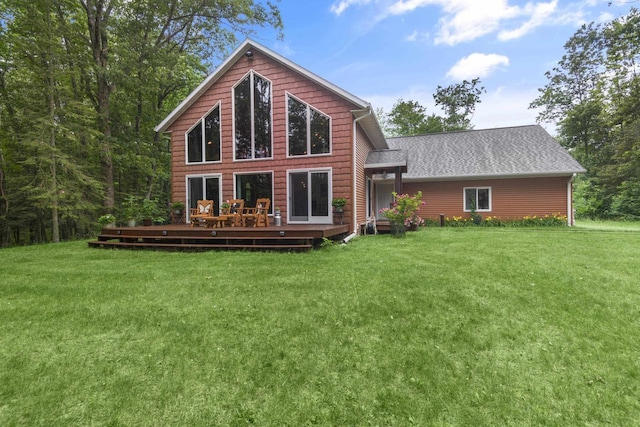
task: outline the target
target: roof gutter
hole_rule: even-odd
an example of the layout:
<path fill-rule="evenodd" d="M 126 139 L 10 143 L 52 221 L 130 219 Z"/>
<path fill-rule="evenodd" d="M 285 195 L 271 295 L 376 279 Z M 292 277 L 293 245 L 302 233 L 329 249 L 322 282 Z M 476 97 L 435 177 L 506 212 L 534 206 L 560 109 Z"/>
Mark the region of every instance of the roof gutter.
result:
<path fill-rule="evenodd" d="M 369 104 L 366 109 L 366 114 L 355 118 L 353 122 L 352 161 L 352 169 L 353 173 L 352 182 L 353 187 L 352 190 L 353 198 L 352 221 L 353 227 L 352 234 L 357 235 L 358 226 L 357 221 L 357 157 L 356 153 L 357 147 L 357 126 L 358 122 L 367 117 L 373 114 L 372 108 Z"/>

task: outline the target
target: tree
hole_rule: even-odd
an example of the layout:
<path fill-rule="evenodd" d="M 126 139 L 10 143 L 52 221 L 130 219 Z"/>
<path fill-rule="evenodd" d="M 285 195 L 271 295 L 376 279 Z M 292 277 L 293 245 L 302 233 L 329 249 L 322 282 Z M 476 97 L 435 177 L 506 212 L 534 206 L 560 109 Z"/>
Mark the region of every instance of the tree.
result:
<path fill-rule="evenodd" d="M 586 175 L 579 180 L 576 191 L 578 214 L 596 217 L 618 217 L 635 218 L 640 217 L 640 205 L 636 202 L 640 189 L 640 79 L 636 68 L 640 57 L 640 13 L 633 7 L 629 14 L 609 23 L 598 25 L 592 23 L 581 27 L 564 45 L 566 52 L 555 68 L 545 74 L 548 80 L 547 86 L 539 90 L 540 96 L 531 103 L 531 108 L 542 108 L 537 120 L 556 122 L 558 126 L 558 139 L 587 169 Z"/>
<path fill-rule="evenodd" d="M 445 87 L 438 86 L 434 96 L 435 104 L 441 106 L 445 113 L 445 117 L 442 119 L 444 131 L 451 131 L 472 129 L 471 120 L 475 111 L 476 104 L 481 102 L 480 95 L 487 90 L 483 87 L 477 87 L 480 83 L 480 79 L 476 78 L 470 81 L 465 80 L 461 83 L 452 85 Z"/>
<path fill-rule="evenodd" d="M 426 115 L 426 109 L 416 101 L 406 101 L 399 99 L 394 105 L 390 113 L 384 118 L 385 128 L 385 133 L 391 136 L 405 136 L 429 133 L 442 131 L 442 124 L 438 117 Z"/>

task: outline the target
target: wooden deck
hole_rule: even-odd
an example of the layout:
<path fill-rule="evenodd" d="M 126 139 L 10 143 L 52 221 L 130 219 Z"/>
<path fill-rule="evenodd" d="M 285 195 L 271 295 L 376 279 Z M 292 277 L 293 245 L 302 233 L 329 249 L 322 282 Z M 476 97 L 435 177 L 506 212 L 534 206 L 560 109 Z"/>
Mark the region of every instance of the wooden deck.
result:
<path fill-rule="evenodd" d="M 323 241 L 323 238 L 332 239 L 338 239 L 350 233 L 349 225 L 291 225 L 260 227 L 229 227 L 217 228 L 191 227 L 187 225 L 172 225 L 103 228 L 95 241 L 88 242 L 89 247 L 104 248 L 117 248 L 140 249 L 145 248 L 171 250 L 291 250 L 301 251 L 309 250 Z"/>

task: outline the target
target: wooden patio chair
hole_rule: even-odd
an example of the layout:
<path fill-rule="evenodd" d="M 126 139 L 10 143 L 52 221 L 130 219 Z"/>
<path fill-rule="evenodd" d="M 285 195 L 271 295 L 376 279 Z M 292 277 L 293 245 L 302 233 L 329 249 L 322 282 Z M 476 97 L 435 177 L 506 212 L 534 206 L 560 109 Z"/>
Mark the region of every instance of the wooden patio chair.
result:
<path fill-rule="evenodd" d="M 253 227 L 264 227 L 269 226 L 269 219 L 268 214 L 271 201 L 269 198 L 259 198 L 256 202 L 256 207 L 252 208 L 245 209 L 242 220 L 244 225 L 248 225 L 248 221 L 253 222 Z"/>
<path fill-rule="evenodd" d="M 243 222 L 244 206 L 244 199 L 233 199 L 228 202 L 229 204 L 228 212 L 224 214 L 227 216 L 226 223 L 231 226 L 242 226 Z"/>
<path fill-rule="evenodd" d="M 205 217 L 210 217 L 214 215 L 214 202 L 211 200 L 198 200 L 196 208 L 190 208 L 190 224 L 192 228 L 195 225 L 207 224 L 204 220 Z"/>

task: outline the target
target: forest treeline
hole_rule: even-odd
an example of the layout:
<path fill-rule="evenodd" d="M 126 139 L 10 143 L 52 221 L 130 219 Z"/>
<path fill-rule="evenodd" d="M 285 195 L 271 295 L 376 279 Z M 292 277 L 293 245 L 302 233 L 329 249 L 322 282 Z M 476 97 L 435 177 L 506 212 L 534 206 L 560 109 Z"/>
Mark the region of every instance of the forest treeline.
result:
<path fill-rule="evenodd" d="M 249 0 L 0 0 L 0 246 L 83 238 L 96 233 L 97 218 L 106 213 L 120 214 L 124 200 L 158 200 L 161 207 L 167 207 L 170 191 L 170 149 L 167 137 L 154 132 L 154 128 L 211 70 L 214 60 L 220 60 L 236 45 L 238 36 L 251 35 L 262 27 L 270 27 L 282 34 L 282 23 L 279 11 L 272 3 Z"/>
<path fill-rule="evenodd" d="M 564 45 L 565 53 L 555 68 L 546 73 L 547 85 L 539 90 L 539 96 L 531 103 L 531 107 L 541 109 L 538 120 L 557 124 L 557 138 L 587 170 L 586 174 L 579 176 L 576 181 L 574 199 L 578 217 L 625 219 L 640 220 L 640 77 L 639 73 L 640 47 L 640 13 L 633 7 L 627 15 L 607 23 L 600 24 L 592 23 L 581 27 Z"/>

